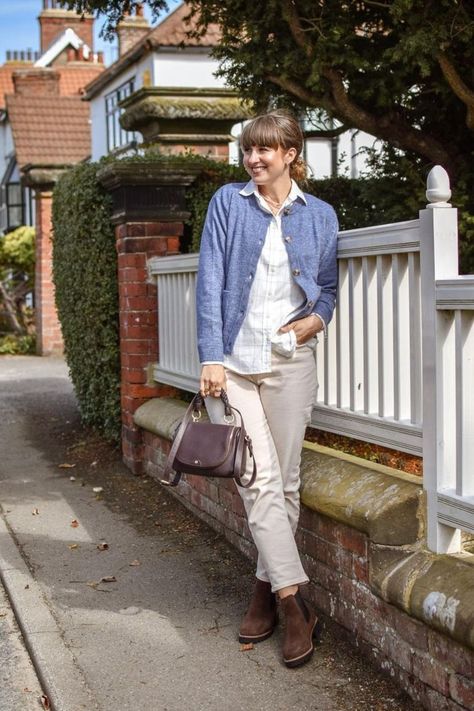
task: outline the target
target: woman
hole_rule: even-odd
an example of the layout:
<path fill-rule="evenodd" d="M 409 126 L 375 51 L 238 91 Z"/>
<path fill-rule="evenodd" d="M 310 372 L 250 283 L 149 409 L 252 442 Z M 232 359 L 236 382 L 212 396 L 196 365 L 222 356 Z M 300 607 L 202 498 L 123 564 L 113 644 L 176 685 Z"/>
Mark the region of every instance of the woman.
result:
<path fill-rule="evenodd" d="M 271 635 L 277 622 L 276 594 L 286 621 L 282 658 L 287 666 L 298 666 L 311 658 L 317 617 L 305 604 L 298 588 L 309 580 L 302 566 L 294 538 L 299 516 L 300 458 L 305 429 L 309 421 L 317 387 L 314 351 L 317 333 L 325 329 L 334 312 L 337 277 L 336 259 L 337 219 L 331 206 L 301 191 L 295 180 L 305 180 L 305 167 L 300 155 L 304 141 L 298 122 L 284 111 L 273 111 L 256 118 L 245 126 L 240 139 L 244 166 L 251 180 L 246 184 L 228 184 L 217 190 L 210 203 L 202 236 L 197 287 L 197 320 L 199 353 L 202 366 L 200 386 L 211 420 L 219 419 L 222 405 L 219 394 L 226 389 L 231 404 L 241 411 L 252 442 L 259 475 L 250 489 L 239 489 L 258 554 L 255 589 L 239 631 L 239 642 L 260 642 Z"/>

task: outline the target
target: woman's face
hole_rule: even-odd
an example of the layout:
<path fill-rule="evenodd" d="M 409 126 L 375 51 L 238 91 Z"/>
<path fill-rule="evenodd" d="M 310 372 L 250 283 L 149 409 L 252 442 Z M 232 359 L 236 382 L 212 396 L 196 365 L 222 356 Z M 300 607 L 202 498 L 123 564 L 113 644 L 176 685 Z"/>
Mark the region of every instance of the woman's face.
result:
<path fill-rule="evenodd" d="M 255 145 L 243 150 L 243 160 L 244 166 L 247 172 L 257 185 L 269 185 L 280 179 L 282 176 L 289 175 L 289 165 L 296 156 L 296 149 L 291 147 L 288 151 L 280 147 L 276 148 Z"/>

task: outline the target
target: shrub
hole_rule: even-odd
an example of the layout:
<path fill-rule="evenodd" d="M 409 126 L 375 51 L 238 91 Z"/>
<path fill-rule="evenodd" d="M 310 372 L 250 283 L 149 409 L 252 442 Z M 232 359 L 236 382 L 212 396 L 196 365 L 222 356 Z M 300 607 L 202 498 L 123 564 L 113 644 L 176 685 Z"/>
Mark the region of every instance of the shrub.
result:
<path fill-rule="evenodd" d="M 36 345 L 36 336 L 33 334 L 24 335 L 8 334 L 0 338 L 0 355 L 29 355 L 35 353 Z"/>
<path fill-rule="evenodd" d="M 62 176 L 54 189 L 53 204 L 53 277 L 56 293 L 56 302 L 64 340 L 66 357 L 83 421 L 102 433 L 106 438 L 118 441 L 120 434 L 120 373 L 118 295 L 114 230 L 110 220 L 111 199 L 98 182 L 96 173 L 103 162 L 88 164 L 79 164 Z"/>

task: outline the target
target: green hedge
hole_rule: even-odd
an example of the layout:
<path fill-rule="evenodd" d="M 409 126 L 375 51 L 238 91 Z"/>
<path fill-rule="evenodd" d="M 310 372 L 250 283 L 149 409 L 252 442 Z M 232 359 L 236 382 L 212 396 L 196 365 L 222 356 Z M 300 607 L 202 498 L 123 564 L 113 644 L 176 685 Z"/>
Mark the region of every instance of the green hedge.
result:
<path fill-rule="evenodd" d="M 117 270 L 114 231 L 110 219 L 112 201 L 99 184 L 96 174 L 102 163 L 79 164 L 60 178 L 54 190 L 53 201 L 53 276 L 56 293 L 56 302 L 65 344 L 65 353 L 83 422 L 101 432 L 106 438 L 118 441 L 120 434 L 120 374 Z"/>
<path fill-rule="evenodd" d="M 53 212 L 54 241 L 53 268 L 57 305 L 65 342 L 66 356 L 83 420 L 111 439 L 118 440 L 120 433 L 120 414 L 119 391 L 120 368 L 117 277 L 114 232 L 110 221 L 111 201 L 97 180 L 97 171 L 106 163 L 111 163 L 109 158 L 96 163 L 78 165 L 60 179 L 54 191 Z M 346 177 L 307 181 L 304 189 L 335 206 L 342 230 L 415 218 L 425 202 L 423 175 L 404 181 L 382 177 L 353 180 Z M 209 200 L 215 190 L 222 184 L 233 181 L 247 181 L 244 169 L 195 156 L 165 157 L 153 151 L 141 156 L 123 159 L 137 163 L 154 160 L 190 163 L 201 167 L 195 182 L 186 195 L 191 216 L 187 224 L 188 235 L 185 250 L 198 251 L 201 232 Z"/>

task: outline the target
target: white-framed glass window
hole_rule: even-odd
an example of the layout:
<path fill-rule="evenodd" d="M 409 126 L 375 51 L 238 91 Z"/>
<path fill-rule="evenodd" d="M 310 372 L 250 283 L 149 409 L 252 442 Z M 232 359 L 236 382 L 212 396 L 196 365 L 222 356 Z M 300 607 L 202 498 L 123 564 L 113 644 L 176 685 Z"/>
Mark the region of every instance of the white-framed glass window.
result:
<path fill-rule="evenodd" d="M 122 112 L 119 103 L 134 92 L 134 87 L 135 79 L 131 78 L 121 85 L 105 96 L 106 119 L 107 135 L 107 151 L 110 152 L 116 149 L 127 145 L 136 139 L 136 133 L 126 131 L 120 126 L 119 119 Z"/>

